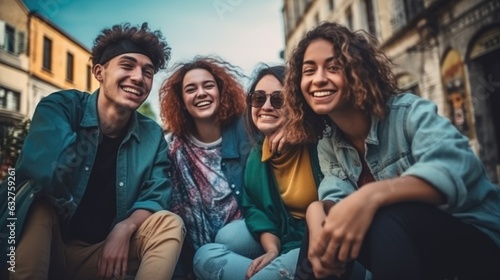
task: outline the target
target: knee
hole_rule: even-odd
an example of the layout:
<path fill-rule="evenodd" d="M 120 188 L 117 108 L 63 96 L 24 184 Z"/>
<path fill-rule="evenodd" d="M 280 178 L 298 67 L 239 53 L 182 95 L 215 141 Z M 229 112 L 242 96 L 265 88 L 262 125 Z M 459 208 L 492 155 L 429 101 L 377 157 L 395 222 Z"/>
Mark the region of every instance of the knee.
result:
<path fill-rule="evenodd" d="M 229 244 L 235 241 L 235 237 L 238 236 L 238 238 L 245 238 L 246 240 L 246 236 L 251 236 L 249 231 L 244 220 L 236 220 L 226 225 L 219 230 L 216 235 L 215 239 L 215 243 L 225 244 Z"/>
<path fill-rule="evenodd" d="M 209 243 L 200 247 L 196 252 L 193 259 L 193 269 L 198 278 L 203 278 L 220 279 L 220 272 L 223 266 L 226 262 L 224 260 L 224 256 L 230 252 L 225 245 L 214 243 Z"/>
<path fill-rule="evenodd" d="M 53 205 L 48 202 L 45 198 L 40 198 L 33 202 L 28 213 L 27 219 L 35 222 L 40 225 L 41 223 L 46 224 L 55 225 L 58 221 L 58 217 L 55 210 Z"/>
<path fill-rule="evenodd" d="M 194 261 L 202 261 L 213 258 L 219 257 L 224 254 L 229 251 L 228 250 L 226 246 L 222 244 L 214 243 L 209 243 L 200 247 L 195 253 L 194 257 Z"/>
<path fill-rule="evenodd" d="M 147 219 L 144 226 L 145 231 L 153 232 L 157 234 L 179 238 L 179 240 L 183 241 L 186 233 L 185 227 L 182 218 L 174 213 L 164 210 L 156 212 Z"/>

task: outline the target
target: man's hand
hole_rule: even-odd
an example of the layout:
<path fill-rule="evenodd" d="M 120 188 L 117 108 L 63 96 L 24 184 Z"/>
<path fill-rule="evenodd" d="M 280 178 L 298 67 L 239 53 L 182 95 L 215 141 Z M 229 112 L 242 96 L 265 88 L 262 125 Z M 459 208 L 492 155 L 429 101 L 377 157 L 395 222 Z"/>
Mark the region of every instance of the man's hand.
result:
<path fill-rule="evenodd" d="M 126 275 L 128 267 L 128 259 L 130 240 L 131 236 L 130 229 L 126 229 L 127 225 L 122 223 L 117 223 L 106 239 L 99 254 L 98 263 L 98 277 L 104 279 L 120 279 Z"/>
<path fill-rule="evenodd" d="M 152 213 L 146 210 L 139 209 L 133 212 L 130 217 L 116 224 L 105 240 L 99 253 L 98 261 L 97 265 L 98 273 L 97 277 L 101 279 L 121 279 L 127 275 L 128 265 L 128 257 L 130 245 L 130 241 L 132 236 L 142 224 Z"/>

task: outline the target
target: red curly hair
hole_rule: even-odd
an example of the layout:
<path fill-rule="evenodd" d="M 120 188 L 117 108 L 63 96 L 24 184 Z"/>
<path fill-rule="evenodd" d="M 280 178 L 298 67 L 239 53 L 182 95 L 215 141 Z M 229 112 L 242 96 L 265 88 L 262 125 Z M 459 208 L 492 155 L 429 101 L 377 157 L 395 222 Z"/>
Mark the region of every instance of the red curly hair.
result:
<path fill-rule="evenodd" d="M 172 75 L 164 81 L 160 89 L 160 102 L 161 110 L 160 115 L 166 130 L 180 137 L 193 133 L 195 126 L 193 118 L 187 111 L 183 109 L 185 107 L 182 96 L 183 79 L 188 72 L 195 69 L 203 69 L 209 72 L 215 79 L 220 95 L 220 107 L 216 114 L 216 122 L 222 127 L 227 125 L 234 121 L 242 115 L 245 109 L 245 93 L 243 88 L 237 79 L 237 76 L 244 77 L 233 65 L 219 58 L 206 56 L 197 56 L 191 61 L 177 64 Z"/>

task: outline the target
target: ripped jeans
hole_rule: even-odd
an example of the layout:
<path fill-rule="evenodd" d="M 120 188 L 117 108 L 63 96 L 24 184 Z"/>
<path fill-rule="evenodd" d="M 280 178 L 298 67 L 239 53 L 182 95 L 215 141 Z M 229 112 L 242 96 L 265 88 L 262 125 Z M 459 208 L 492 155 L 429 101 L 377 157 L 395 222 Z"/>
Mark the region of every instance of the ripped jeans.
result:
<path fill-rule="evenodd" d="M 221 229 L 216 236 L 215 243 L 210 243 L 203 246 L 196 251 L 193 264 L 194 272 L 198 280 L 245 280 L 246 273 L 253 259 L 261 256 L 264 252 L 259 242 L 254 239 L 246 227 L 244 220 L 239 220 L 230 223 Z M 253 276 L 251 280 L 270 280 L 293 279 L 297 263 L 300 248 L 297 248 L 279 256 Z"/>

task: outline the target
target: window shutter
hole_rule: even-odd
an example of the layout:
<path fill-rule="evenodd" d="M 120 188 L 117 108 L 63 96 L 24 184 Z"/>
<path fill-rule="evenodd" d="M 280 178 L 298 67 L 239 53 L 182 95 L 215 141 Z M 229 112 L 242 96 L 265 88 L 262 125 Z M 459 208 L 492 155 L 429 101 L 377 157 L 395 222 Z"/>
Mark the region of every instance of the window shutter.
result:
<path fill-rule="evenodd" d="M 25 32 L 19 31 L 17 32 L 16 33 L 16 44 L 17 42 L 16 50 L 16 54 L 22 54 L 26 52 L 26 47 Z"/>
<path fill-rule="evenodd" d="M 1 20 L 0 21 L 0 47 L 3 48 L 4 48 L 5 42 L 5 22 Z"/>

